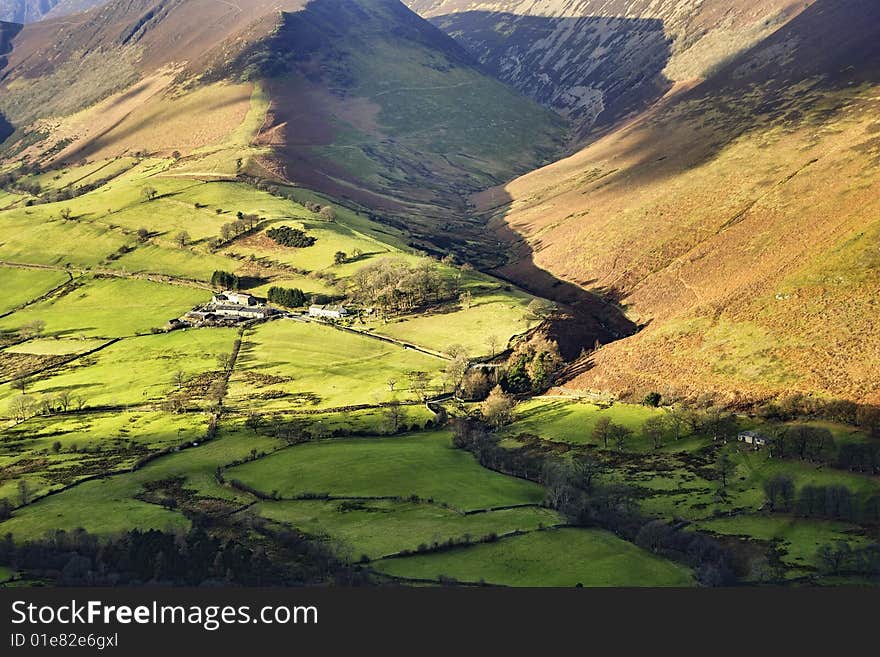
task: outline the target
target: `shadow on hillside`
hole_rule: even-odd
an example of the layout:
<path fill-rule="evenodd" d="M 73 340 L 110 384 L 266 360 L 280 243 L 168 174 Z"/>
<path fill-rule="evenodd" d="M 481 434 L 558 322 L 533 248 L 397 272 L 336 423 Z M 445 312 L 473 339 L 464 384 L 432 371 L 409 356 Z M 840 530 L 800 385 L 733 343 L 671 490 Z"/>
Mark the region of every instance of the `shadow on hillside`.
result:
<path fill-rule="evenodd" d="M 625 174 L 608 179 L 603 185 L 627 186 L 621 193 L 633 193 L 636 186 L 677 174 L 711 160 L 732 141 L 752 131 L 766 129 L 767 122 L 820 124 L 837 110 L 824 101 L 820 106 L 806 88 L 795 91 L 795 87 L 808 81 L 819 90 L 839 90 L 880 79 L 880 5 L 875 0 L 819 0 L 775 34 L 723 66 L 714 77 L 671 101 L 646 123 L 630 133 L 628 146 L 618 154 L 623 162 L 630 158 L 642 164 L 630 167 Z M 626 337 L 642 328 L 627 320 L 620 307 L 620 290 L 596 290 L 597 296 L 584 290 L 596 282 L 579 281 L 580 285 L 561 281 L 535 264 L 533 246 L 505 222 L 512 199 L 504 189 L 496 188 L 492 203 L 495 209 L 491 227 L 500 240 L 515 253 L 511 261 L 492 271 L 536 294 L 556 301 L 570 311 L 568 320 L 552 328 L 568 361 L 591 349 L 596 341 L 605 344 Z M 590 359 L 578 359 L 573 376 L 590 367 Z"/>
<path fill-rule="evenodd" d="M 709 162 L 731 143 L 750 134 L 775 130 L 788 131 L 808 126 L 820 127 L 852 101 L 852 94 L 834 93 L 880 81 L 880 4 L 874 0 L 818 0 L 766 39 L 728 62 L 705 81 L 679 96 L 630 133 L 626 148 L 617 152 L 621 160 L 639 162 L 621 182 L 631 185 L 662 179 Z M 792 162 L 796 166 L 805 162 Z"/>
<path fill-rule="evenodd" d="M 521 92 L 570 119 L 580 138 L 594 125 L 608 125 L 632 112 L 644 108 L 664 95 L 673 84 L 663 73 L 671 54 L 671 39 L 667 36 L 662 20 L 596 16 L 566 17 L 526 16 L 503 12 L 467 11 L 435 17 L 430 21 L 449 34 L 493 76 L 515 87 Z"/>
<path fill-rule="evenodd" d="M 566 361 L 574 361 L 597 346 L 607 344 L 631 336 L 643 328 L 627 318 L 620 304 L 624 295 L 620 290 L 602 288 L 590 290 L 591 282 L 583 281 L 580 285 L 560 279 L 535 263 L 533 247 L 505 222 L 502 215 L 494 218 L 484 231 L 497 238 L 497 251 L 506 251 L 511 256 L 508 262 L 488 269 L 488 273 L 513 283 L 530 293 L 556 303 L 561 311 L 547 326 L 549 336 L 559 344 L 561 354 Z M 512 200 L 506 191 L 498 190 L 505 197 L 500 207 L 508 207 Z"/>
<path fill-rule="evenodd" d="M 0 145 L 14 133 L 15 129 L 13 125 L 8 121 L 2 113 L 0 113 Z"/>

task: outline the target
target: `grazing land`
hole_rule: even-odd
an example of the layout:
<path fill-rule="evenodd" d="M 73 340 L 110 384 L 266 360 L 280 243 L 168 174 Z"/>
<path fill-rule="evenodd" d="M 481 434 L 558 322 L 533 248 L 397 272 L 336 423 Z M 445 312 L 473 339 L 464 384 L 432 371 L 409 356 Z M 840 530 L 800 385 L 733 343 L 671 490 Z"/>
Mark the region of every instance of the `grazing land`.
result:
<path fill-rule="evenodd" d="M 878 7 L 868 0 L 741 2 L 721 19 L 707 6 L 684 15 L 673 1 L 632 3 L 627 18 L 605 16 L 617 3 L 551 1 L 536 16 L 520 2 L 410 1 L 455 34 L 445 34 L 395 0 L 245 0 L 197 3 L 124 0 L 78 18 L 0 30 L 0 267 L 6 289 L 0 304 L 0 538 L 0 584 L 121 584 L 104 560 L 113 545 L 164 542 L 172 551 L 140 550 L 131 584 L 167 584 L 171 562 L 186 563 L 188 585 L 372 584 L 532 586 L 828 585 L 877 583 L 880 570 L 880 400 L 876 330 L 878 288 Z M 54 549 L 61 568 L 20 567 L 12 553 Z M 568 17 L 572 5 L 595 6 L 597 17 Z M 538 69 L 551 60 L 559 76 Z"/>
<path fill-rule="evenodd" d="M 604 531 L 583 529 L 555 529 L 534 532 L 493 542 L 455 549 L 440 554 L 420 555 L 385 560 L 378 566 L 382 571 L 394 576 L 412 579 L 439 581 L 443 578 L 472 583 L 482 582 L 510 586 L 542 586 L 573 587 L 579 585 L 595 587 L 612 586 L 669 586 L 682 587 L 692 585 L 692 577 L 686 569 L 650 554 Z"/>
<path fill-rule="evenodd" d="M 544 494 L 540 486 L 497 474 L 479 467 L 468 454 L 451 448 L 448 432 L 430 432 L 390 438 L 340 440 L 297 446 L 230 470 L 228 476 L 260 490 L 277 493 L 282 498 L 304 497 L 323 494 L 340 497 L 370 497 L 418 498 L 448 505 L 460 511 L 540 503 Z"/>

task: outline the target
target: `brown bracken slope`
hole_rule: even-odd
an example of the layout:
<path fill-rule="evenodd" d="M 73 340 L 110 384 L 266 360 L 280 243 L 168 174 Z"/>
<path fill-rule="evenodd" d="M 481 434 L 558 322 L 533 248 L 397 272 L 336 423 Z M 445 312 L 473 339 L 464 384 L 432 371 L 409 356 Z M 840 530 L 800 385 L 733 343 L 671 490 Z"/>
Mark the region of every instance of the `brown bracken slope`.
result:
<path fill-rule="evenodd" d="M 731 401 L 752 402 L 797 391 L 872 403 L 880 402 L 880 20 L 880 4 L 872 0 L 819 0 L 779 31 L 739 57 L 707 81 L 673 95 L 643 115 L 569 158 L 476 197 L 479 208 L 494 217 L 499 234 L 517 246 L 519 255 L 503 271 L 515 279 L 538 267 L 619 302 L 644 327 L 636 336 L 606 346 L 584 358 L 569 373 L 571 387 L 605 389 L 624 395 L 640 395 L 649 390 L 694 397 L 706 390 Z"/>

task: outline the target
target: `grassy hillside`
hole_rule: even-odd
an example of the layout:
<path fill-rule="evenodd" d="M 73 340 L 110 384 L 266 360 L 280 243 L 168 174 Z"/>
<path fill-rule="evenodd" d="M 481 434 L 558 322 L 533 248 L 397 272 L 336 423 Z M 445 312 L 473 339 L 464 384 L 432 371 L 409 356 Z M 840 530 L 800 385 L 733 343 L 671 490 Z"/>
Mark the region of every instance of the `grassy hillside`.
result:
<path fill-rule="evenodd" d="M 317 190 L 349 204 L 359 204 L 407 225 L 410 242 L 441 249 L 480 250 L 479 236 L 468 219 L 468 195 L 550 161 L 566 138 L 563 120 L 487 74 L 451 39 L 394 0 L 317 0 L 308 4 L 293 0 L 276 7 L 267 0 L 249 0 L 241 11 L 222 3 L 172 1 L 150 14 L 143 0 L 111 3 L 92 12 L 81 30 L 59 20 L 26 26 L 14 39 L 3 79 L 0 112 L 15 131 L 0 150 L 5 160 L 65 164 L 135 155 L 182 156 L 176 167 L 179 175 L 266 176 Z M 56 43 L 64 44 L 60 54 L 49 56 Z"/>
<path fill-rule="evenodd" d="M 271 146 L 275 161 L 265 164 L 280 176 L 403 218 L 412 237 L 427 236 L 442 248 L 450 240 L 465 248 L 467 236 L 467 196 L 472 192 L 522 172 L 551 158 L 558 150 L 564 136 L 563 123 L 551 113 L 485 74 L 452 40 L 393 0 L 318 0 L 300 12 L 287 14 L 268 52 L 289 52 L 287 59 L 270 58 L 265 51 L 248 52 L 242 64 L 247 71 L 258 67 L 274 72 L 267 86 L 272 103 L 258 142 Z"/>
<path fill-rule="evenodd" d="M 480 196 L 481 206 L 496 217 L 500 234 L 513 241 L 525 237 L 518 260 L 504 270 L 514 278 L 536 265 L 624 304 L 631 317 L 646 327 L 637 335 L 604 348 L 582 365 L 574 386 L 610 389 L 621 394 L 640 394 L 650 389 L 693 396 L 709 390 L 736 402 L 798 391 L 873 403 L 879 400 L 875 380 L 880 358 L 874 343 L 878 273 L 875 243 L 878 233 L 877 82 L 880 65 L 876 48 L 878 10 L 874 3 L 850 0 L 840 3 L 817 2 L 780 31 L 708 81 L 665 102 L 646 115 L 565 160 Z"/>

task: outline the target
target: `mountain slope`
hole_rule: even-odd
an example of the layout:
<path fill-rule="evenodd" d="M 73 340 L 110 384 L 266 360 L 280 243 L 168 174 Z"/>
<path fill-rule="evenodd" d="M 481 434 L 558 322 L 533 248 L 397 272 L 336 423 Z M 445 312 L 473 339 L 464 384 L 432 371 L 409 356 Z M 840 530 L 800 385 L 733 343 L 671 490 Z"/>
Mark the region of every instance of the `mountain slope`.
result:
<path fill-rule="evenodd" d="M 0 0 L 0 21 L 14 22 L 22 24 L 34 22 L 49 18 L 58 17 L 78 13 L 100 5 L 106 4 L 109 0 Z"/>
<path fill-rule="evenodd" d="M 538 3 L 519 0 L 476 2 L 468 0 L 408 0 L 408 5 L 455 38 L 493 74 L 576 122 L 581 137 L 587 136 L 594 125 L 608 125 L 631 112 L 644 108 L 667 92 L 675 83 L 705 76 L 727 60 L 766 37 L 810 3 L 802 0 L 661 0 L 546 0 Z"/>
<path fill-rule="evenodd" d="M 523 172 L 557 153 L 563 138 L 563 123 L 544 109 L 479 71 L 470 57 L 449 38 L 395 1 L 347 2 L 339 0 L 312 2 L 303 12 L 287 15 L 272 52 L 301 52 L 285 71 L 266 82 L 273 103 L 260 141 L 272 146 L 281 166 L 278 174 L 382 210 L 406 216 L 411 230 L 440 242 L 462 236 L 450 221 L 467 231 L 466 206 L 468 195 Z"/>
<path fill-rule="evenodd" d="M 8 65 L 0 71 L 0 111 L 19 131 L 5 143 L 7 156 L 58 161 L 84 157 L 110 157 L 131 152 L 190 153 L 230 134 L 244 119 L 255 82 L 270 106 L 254 143 L 253 171 L 243 162 L 241 172 L 287 180 L 406 219 L 417 242 L 446 248 L 450 240 L 468 248 L 466 206 L 468 195 L 550 161 L 563 145 L 564 124 L 557 116 L 485 74 L 453 40 L 395 0 L 289 0 L 280 4 L 273 0 L 247 0 L 236 5 L 198 0 L 117 0 L 78 17 L 75 26 L 60 18 L 26 26 L 13 40 Z M 199 131 L 187 130 L 198 115 Z"/>
<path fill-rule="evenodd" d="M 575 387 L 612 389 L 621 394 L 640 394 L 652 389 L 694 397 L 706 390 L 734 399 L 752 401 L 796 391 L 874 403 L 880 400 L 876 374 L 880 366 L 877 300 L 880 296 L 880 124 L 877 119 L 880 102 L 880 6 L 867 0 L 817 2 L 781 30 L 690 91 L 677 96 L 569 158 L 478 197 L 482 209 L 496 216 L 500 233 L 519 246 L 519 260 L 504 268 L 508 276 L 519 278 L 535 264 L 553 274 L 620 301 L 645 328 L 638 335 L 605 347 L 570 372 Z"/>

